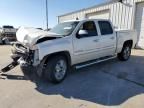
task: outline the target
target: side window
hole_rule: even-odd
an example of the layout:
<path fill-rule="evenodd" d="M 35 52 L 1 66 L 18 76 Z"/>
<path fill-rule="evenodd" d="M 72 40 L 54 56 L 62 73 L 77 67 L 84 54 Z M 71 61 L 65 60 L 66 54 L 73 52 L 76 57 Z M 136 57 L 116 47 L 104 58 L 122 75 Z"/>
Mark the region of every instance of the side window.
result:
<path fill-rule="evenodd" d="M 113 30 L 111 24 L 107 21 L 98 21 L 99 27 L 100 27 L 101 35 L 106 35 L 113 34 Z"/>
<path fill-rule="evenodd" d="M 95 23 L 94 21 L 88 21 L 86 22 L 81 26 L 79 32 L 81 30 L 85 30 L 88 34 L 82 37 L 87 37 L 98 36 L 98 35 Z"/>

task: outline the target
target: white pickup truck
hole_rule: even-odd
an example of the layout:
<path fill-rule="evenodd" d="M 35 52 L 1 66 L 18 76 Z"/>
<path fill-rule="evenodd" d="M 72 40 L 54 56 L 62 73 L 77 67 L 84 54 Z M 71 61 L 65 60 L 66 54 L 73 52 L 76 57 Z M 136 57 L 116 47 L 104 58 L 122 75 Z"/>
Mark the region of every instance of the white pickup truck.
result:
<path fill-rule="evenodd" d="M 114 28 L 109 20 L 95 19 L 97 20 L 91 19 L 92 20 L 86 19 L 87 20 L 76 21 L 72 21 L 66 22 L 59 24 L 51 30 L 49 32 L 31 28 L 26 28 L 22 27 L 18 30 L 17 35 L 17 39 L 19 43 L 14 44 L 14 48 L 12 57 L 14 62 L 2 70 L 4 72 L 8 71 L 11 68 L 19 64 L 23 71 L 27 71 L 33 67 L 36 71 L 39 76 L 43 76 L 49 80 L 54 83 L 58 83 L 64 80 L 70 68 L 74 66 L 77 69 L 97 63 L 108 60 L 118 57 L 120 60 L 124 61 L 128 60 L 131 54 L 131 50 L 135 45 L 137 41 L 137 35 L 136 31 L 128 30 L 119 31 L 115 31 Z"/>

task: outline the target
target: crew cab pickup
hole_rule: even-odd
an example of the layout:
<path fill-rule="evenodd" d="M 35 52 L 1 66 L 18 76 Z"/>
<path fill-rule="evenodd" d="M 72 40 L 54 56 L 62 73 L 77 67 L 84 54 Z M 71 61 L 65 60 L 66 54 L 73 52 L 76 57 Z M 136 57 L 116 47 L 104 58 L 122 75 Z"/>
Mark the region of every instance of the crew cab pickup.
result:
<path fill-rule="evenodd" d="M 131 53 L 131 49 L 135 46 L 137 40 L 137 34 L 135 30 L 129 30 L 115 31 L 113 25 L 109 20 L 97 19 L 86 19 L 84 20 L 79 20 L 66 22 L 59 24 L 49 31 L 44 31 L 36 29 L 31 28 L 27 28 L 21 27 L 17 32 L 17 37 L 18 43 L 15 43 L 13 49 L 12 54 L 13 52 L 12 59 L 15 61 L 1 71 L 5 72 L 9 70 L 19 64 L 20 64 L 22 70 L 27 71 L 32 68 L 35 69 L 38 76 L 43 76 L 49 80 L 54 83 L 59 83 L 64 80 L 71 67 L 75 67 L 77 69 L 88 66 L 93 64 L 112 59 L 117 58 L 122 61 L 127 61 L 130 57 Z"/>

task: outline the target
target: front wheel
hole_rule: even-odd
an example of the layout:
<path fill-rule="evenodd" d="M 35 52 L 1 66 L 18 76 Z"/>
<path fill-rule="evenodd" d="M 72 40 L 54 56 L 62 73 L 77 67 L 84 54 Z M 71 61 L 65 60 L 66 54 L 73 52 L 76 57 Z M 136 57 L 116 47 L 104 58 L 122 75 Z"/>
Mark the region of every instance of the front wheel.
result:
<path fill-rule="evenodd" d="M 118 56 L 119 60 L 123 61 L 127 61 L 130 57 L 131 53 L 131 45 L 129 44 L 125 44 L 123 47 L 122 51 L 120 51 L 122 52 L 118 54 Z"/>
<path fill-rule="evenodd" d="M 54 83 L 58 83 L 62 82 L 65 78 L 67 74 L 68 70 L 68 64 L 66 58 L 62 56 L 56 56 L 48 60 L 48 64 L 47 62 L 44 72 L 44 77 Z"/>

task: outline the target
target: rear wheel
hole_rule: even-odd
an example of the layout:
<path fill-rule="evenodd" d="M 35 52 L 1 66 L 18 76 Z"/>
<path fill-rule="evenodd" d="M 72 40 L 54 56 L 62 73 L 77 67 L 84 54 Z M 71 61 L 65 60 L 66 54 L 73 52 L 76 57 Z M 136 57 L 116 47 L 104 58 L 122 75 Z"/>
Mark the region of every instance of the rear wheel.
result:
<path fill-rule="evenodd" d="M 127 61 L 130 57 L 131 53 L 131 45 L 127 43 L 128 44 L 124 44 L 123 48 L 121 52 L 121 53 L 118 54 L 118 56 L 119 60 L 123 61 Z"/>
<path fill-rule="evenodd" d="M 62 56 L 56 56 L 52 58 L 48 60 L 48 61 L 44 70 L 44 77 L 50 81 L 54 83 L 58 83 L 62 82 L 65 78 L 67 74 L 68 70 L 68 64 L 66 58 Z"/>

